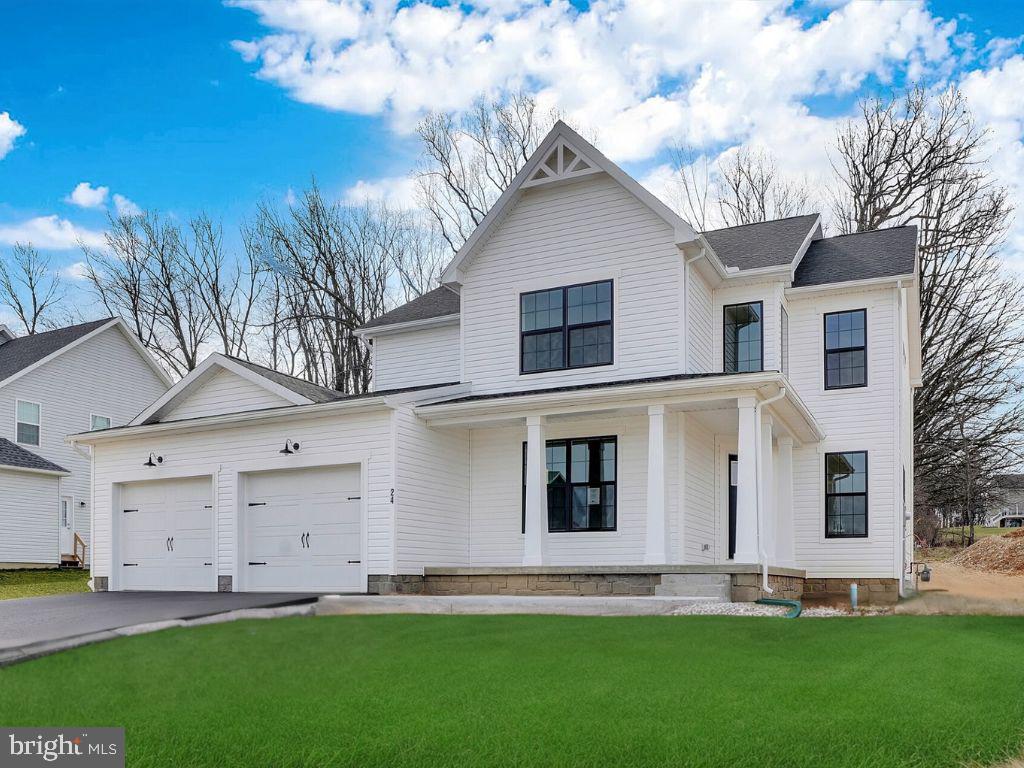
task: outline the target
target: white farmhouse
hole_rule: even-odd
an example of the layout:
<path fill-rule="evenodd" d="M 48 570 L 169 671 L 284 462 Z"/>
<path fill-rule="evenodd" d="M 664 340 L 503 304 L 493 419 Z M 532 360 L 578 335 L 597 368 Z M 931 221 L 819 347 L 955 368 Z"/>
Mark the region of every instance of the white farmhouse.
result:
<path fill-rule="evenodd" d="M 0 568 L 81 565 L 89 559 L 91 519 L 91 461 L 87 450 L 67 444 L 67 434 L 124 425 L 171 385 L 168 378 L 122 321 L 109 318 L 21 337 L 0 325 Z"/>
<path fill-rule="evenodd" d="M 842 595 L 857 580 L 863 600 L 892 601 L 902 589 L 911 546 L 913 388 L 921 383 L 916 232 L 910 227 L 825 239 L 817 214 L 707 232 L 696 230 L 564 124 L 557 124 L 445 271 L 442 287 L 366 325 L 360 332 L 375 354 L 375 392 L 348 397 L 217 354 L 126 426 L 74 438 L 94 448 L 95 588 L 461 593 L 678 594 L 752 599 L 762 594 Z"/>

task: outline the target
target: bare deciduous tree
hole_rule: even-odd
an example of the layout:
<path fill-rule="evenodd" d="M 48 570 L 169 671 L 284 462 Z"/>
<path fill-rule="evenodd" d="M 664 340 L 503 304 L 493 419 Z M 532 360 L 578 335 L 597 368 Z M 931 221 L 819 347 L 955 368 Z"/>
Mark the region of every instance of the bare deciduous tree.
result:
<path fill-rule="evenodd" d="M 762 150 L 742 148 L 720 162 L 716 193 L 719 210 L 727 226 L 754 223 L 806 213 L 810 195 L 806 184 L 785 178 L 779 173 L 773 157 Z"/>
<path fill-rule="evenodd" d="M 22 324 L 29 335 L 58 326 L 65 317 L 60 311 L 61 303 L 66 294 L 63 282 L 59 274 L 52 269 L 50 261 L 30 245 L 16 244 L 7 256 L 0 258 L 0 304 L 11 310 Z"/>
<path fill-rule="evenodd" d="M 1016 445 L 1024 425 L 1024 403 L 1020 402 L 1021 364 L 1024 359 L 1024 290 L 1001 266 L 998 255 L 1012 210 L 1005 190 L 994 183 L 984 161 L 985 133 L 976 126 L 963 96 L 954 90 L 934 96 L 915 88 L 897 99 L 865 101 L 860 119 L 850 122 L 839 134 L 836 167 L 839 184 L 833 196 L 833 216 L 843 232 L 857 232 L 905 224 L 917 224 L 921 279 L 923 385 L 915 397 L 915 465 L 921 507 L 961 510 L 972 522 L 994 476 L 1021 460 Z"/>

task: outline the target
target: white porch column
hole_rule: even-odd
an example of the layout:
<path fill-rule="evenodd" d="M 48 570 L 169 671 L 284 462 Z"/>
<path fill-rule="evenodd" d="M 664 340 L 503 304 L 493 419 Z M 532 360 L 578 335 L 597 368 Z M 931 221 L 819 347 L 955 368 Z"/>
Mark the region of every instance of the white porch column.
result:
<path fill-rule="evenodd" d="M 666 507 L 665 446 L 665 405 L 653 405 L 648 407 L 649 431 L 647 482 L 646 541 L 644 564 L 667 564 L 669 560 Z"/>
<path fill-rule="evenodd" d="M 775 481 L 773 438 L 774 422 L 771 416 L 763 413 L 762 421 L 761 438 L 762 442 L 760 490 L 761 494 L 761 535 L 760 548 L 770 564 L 775 564 L 775 544 L 776 538 L 775 527 L 777 523 L 774 499 Z"/>
<path fill-rule="evenodd" d="M 793 448 L 793 439 L 788 436 L 778 436 L 778 450 L 775 476 L 776 494 L 775 513 L 776 525 L 776 552 L 779 565 L 783 567 L 796 567 L 795 557 L 792 460 Z"/>
<path fill-rule="evenodd" d="M 547 480 L 545 438 L 545 417 L 531 416 L 526 418 L 527 428 L 526 507 L 525 535 L 523 565 L 543 565 L 546 558 L 546 539 L 545 532 L 548 514 L 547 503 Z"/>
<path fill-rule="evenodd" d="M 759 448 L 756 437 L 756 420 L 755 402 L 753 398 L 739 398 L 737 402 L 738 410 L 737 491 L 736 550 L 734 561 L 738 563 L 757 563 L 759 559 L 757 552 L 757 494 L 756 455 Z"/>

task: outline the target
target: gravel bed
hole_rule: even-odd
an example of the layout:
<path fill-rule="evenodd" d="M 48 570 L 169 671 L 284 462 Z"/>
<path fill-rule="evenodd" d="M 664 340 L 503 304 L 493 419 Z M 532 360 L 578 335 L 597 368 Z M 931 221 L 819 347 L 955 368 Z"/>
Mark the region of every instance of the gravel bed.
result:
<path fill-rule="evenodd" d="M 747 602 L 737 602 L 735 603 L 698 603 L 676 609 L 672 615 L 687 616 L 702 615 L 727 616 L 782 617 L 788 613 L 789 608 L 781 606 L 765 605 Z M 854 614 L 842 609 L 830 607 L 813 607 L 802 610 L 801 618 L 830 618 L 864 616 L 880 616 L 892 613 L 891 609 L 879 608 L 865 608 Z"/>

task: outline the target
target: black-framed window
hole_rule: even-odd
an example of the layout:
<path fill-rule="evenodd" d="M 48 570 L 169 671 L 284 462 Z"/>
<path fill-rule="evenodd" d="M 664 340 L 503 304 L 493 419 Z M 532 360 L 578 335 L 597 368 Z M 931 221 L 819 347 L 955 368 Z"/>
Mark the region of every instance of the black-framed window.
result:
<path fill-rule="evenodd" d="M 612 281 L 596 282 L 525 293 L 520 295 L 520 373 L 531 373 L 611 364 L 613 360 L 613 322 Z"/>
<path fill-rule="evenodd" d="M 826 389 L 837 389 L 867 386 L 866 309 L 855 310 L 824 314 L 824 331 L 825 345 L 824 372 Z"/>
<path fill-rule="evenodd" d="M 617 437 L 604 436 L 547 441 L 545 449 L 547 478 L 548 532 L 615 531 L 617 522 Z M 525 534 L 526 520 L 525 516 L 527 445 L 523 443 L 523 476 L 522 530 Z"/>
<path fill-rule="evenodd" d="M 825 534 L 827 538 L 853 538 L 866 537 L 868 533 L 868 456 L 866 451 L 825 453 Z"/>
<path fill-rule="evenodd" d="M 723 309 L 724 332 L 723 353 L 724 369 L 726 373 L 755 372 L 763 370 L 763 301 L 726 305 Z"/>

